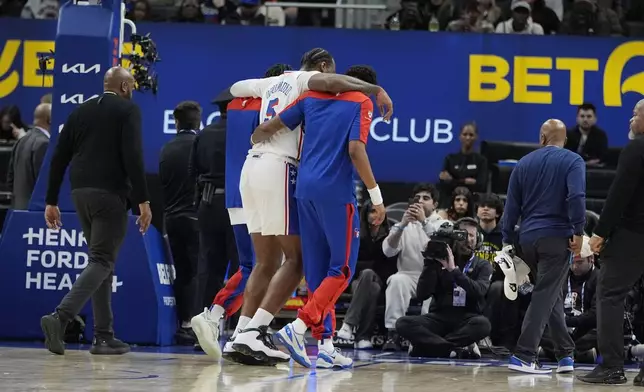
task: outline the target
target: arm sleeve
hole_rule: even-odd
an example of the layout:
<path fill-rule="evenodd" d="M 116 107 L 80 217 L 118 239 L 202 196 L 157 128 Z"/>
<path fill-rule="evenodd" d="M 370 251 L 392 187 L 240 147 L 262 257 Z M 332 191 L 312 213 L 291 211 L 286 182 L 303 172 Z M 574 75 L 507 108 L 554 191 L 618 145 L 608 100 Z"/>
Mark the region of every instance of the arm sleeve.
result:
<path fill-rule="evenodd" d="M 49 142 L 42 142 L 35 148 L 37 149 L 33 152 L 32 161 L 35 177 L 37 179 L 39 175 L 48 147 Z"/>
<path fill-rule="evenodd" d="M 308 84 L 311 77 L 316 74 L 321 73 L 318 71 L 306 71 L 300 73 L 297 78 L 297 87 L 300 94 L 310 90 L 309 86 Z"/>
<path fill-rule="evenodd" d="M 351 127 L 349 138 L 350 141 L 354 140 L 358 140 L 366 144 L 367 143 L 371 125 L 372 121 L 373 111 L 373 104 L 371 100 L 367 98 L 364 102 L 360 102 L 359 113 L 355 118 Z"/>
<path fill-rule="evenodd" d="M 568 190 L 567 199 L 570 220 L 573 226 L 574 234 L 579 235 L 583 234 L 585 223 L 585 210 L 586 212 L 585 197 L 586 181 L 585 164 L 582 158 L 575 154 L 575 158 L 567 174 L 567 186 Z"/>
<path fill-rule="evenodd" d="M 303 108 L 304 104 L 304 100 L 303 97 L 299 97 L 289 105 L 283 110 L 278 115 L 280 119 L 289 129 L 293 130 L 304 121 L 304 112 Z"/>
<path fill-rule="evenodd" d="M 513 238 L 514 230 L 519 218 L 521 211 L 520 203 L 521 201 L 521 186 L 519 182 L 520 171 L 520 167 L 518 164 L 512 172 L 510 177 L 505 206 L 503 214 L 501 227 L 503 238 L 503 243 L 511 243 Z"/>
<path fill-rule="evenodd" d="M 125 117 L 121 133 L 121 140 L 122 164 L 131 183 L 132 188 L 131 197 L 132 202 L 138 205 L 149 200 L 143 160 L 141 122 L 141 113 L 139 107 L 133 104 Z"/>
<path fill-rule="evenodd" d="M 399 228 L 399 224 L 397 224 L 393 226 L 388 235 L 383 242 L 382 248 L 383 250 L 383 254 L 387 257 L 393 257 L 398 255 L 402 248 L 402 244 L 401 246 L 402 241 L 399 241 L 398 247 L 396 248 L 392 248 L 389 244 L 389 238 L 397 231 L 402 230 Z"/>
<path fill-rule="evenodd" d="M 230 87 L 230 92 L 234 97 L 243 98 L 248 97 L 261 98 L 265 86 L 269 84 L 275 77 L 260 79 L 249 79 L 237 82 Z"/>
<path fill-rule="evenodd" d="M 466 275 L 458 268 L 451 271 L 452 278 L 457 285 L 464 289 L 468 296 L 475 297 L 477 300 L 485 297 L 489 288 L 492 271 L 492 267 L 491 263 L 481 259 L 477 260 L 478 273 L 475 280 Z"/>
<path fill-rule="evenodd" d="M 642 174 L 643 158 L 639 151 L 641 142 L 637 141 L 631 141 L 624 149 L 620 155 L 616 172 L 616 176 L 612 183 L 597 226 L 594 233 L 603 238 L 607 238 L 614 229 L 617 223 L 622 217 L 625 212 L 627 204 L 632 197 L 638 184 L 634 179 L 640 178 Z"/>
<path fill-rule="evenodd" d="M 73 112 L 68 119 L 58 136 L 57 142 L 51 162 L 46 197 L 46 205 L 57 205 L 61 186 L 67 167 L 73 156 L 73 145 L 74 119 L 77 113 Z"/>

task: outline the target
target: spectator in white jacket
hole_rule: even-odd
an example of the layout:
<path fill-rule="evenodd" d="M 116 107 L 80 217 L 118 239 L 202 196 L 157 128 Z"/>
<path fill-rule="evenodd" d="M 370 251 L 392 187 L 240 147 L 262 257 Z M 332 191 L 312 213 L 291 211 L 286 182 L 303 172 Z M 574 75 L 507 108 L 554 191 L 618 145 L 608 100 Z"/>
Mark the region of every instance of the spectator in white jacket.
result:
<path fill-rule="evenodd" d="M 392 257 L 397 256 L 397 272 L 388 278 L 385 294 L 385 326 L 388 331 L 388 340 L 382 348 L 386 351 L 400 349 L 400 340 L 395 331 L 395 326 L 397 319 L 405 315 L 408 309 L 411 299 L 415 298 L 418 281 L 424 265 L 423 257 L 421 253 L 425 248 L 430 237 L 446 220 L 442 219 L 435 210 L 438 204 L 438 190 L 431 184 L 419 184 L 414 188 L 408 208 L 405 212 L 400 223 L 393 226 L 383 244 L 383 252 L 386 257 Z"/>
<path fill-rule="evenodd" d="M 514 0 L 511 5 L 512 17 L 507 21 L 499 23 L 496 28 L 496 33 L 505 34 L 519 34 L 544 35 L 544 31 L 542 26 L 532 20 L 531 15 L 532 8 L 530 2 L 523 0 Z"/>

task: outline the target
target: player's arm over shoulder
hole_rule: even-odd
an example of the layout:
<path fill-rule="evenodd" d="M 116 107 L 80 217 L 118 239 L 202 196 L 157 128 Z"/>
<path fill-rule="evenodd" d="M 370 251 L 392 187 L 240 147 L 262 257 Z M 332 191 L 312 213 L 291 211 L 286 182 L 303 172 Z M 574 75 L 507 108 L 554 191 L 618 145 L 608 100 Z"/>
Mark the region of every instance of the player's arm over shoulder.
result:
<path fill-rule="evenodd" d="M 341 74 L 321 73 L 316 73 L 309 76 L 307 83 L 307 90 L 330 93 L 334 94 L 343 93 L 351 91 L 358 91 L 368 95 L 377 95 L 382 89 L 380 86 L 374 85 L 353 77 Z"/>
<path fill-rule="evenodd" d="M 263 93 L 267 87 L 276 77 L 268 77 L 270 78 L 256 79 L 250 79 L 239 81 L 232 85 L 230 89 L 230 93 L 235 97 L 248 97 L 261 98 Z"/>

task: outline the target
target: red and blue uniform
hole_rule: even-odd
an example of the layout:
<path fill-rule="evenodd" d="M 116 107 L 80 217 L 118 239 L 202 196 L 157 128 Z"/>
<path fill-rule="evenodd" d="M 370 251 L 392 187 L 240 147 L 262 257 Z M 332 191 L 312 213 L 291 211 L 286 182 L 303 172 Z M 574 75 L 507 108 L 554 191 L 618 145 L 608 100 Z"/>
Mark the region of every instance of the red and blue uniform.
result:
<path fill-rule="evenodd" d="M 252 147 L 250 143 L 250 136 L 259 124 L 259 114 L 261 107 L 261 100 L 253 98 L 236 98 L 227 105 L 226 137 L 225 198 L 226 208 L 230 209 L 243 208 L 239 187 L 241 173 L 248 151 Z M 217 294 L 213 303 L 222 306 L 226 311 L 226 315 L 230 316 L 238 311 L 243 302 L 243 293 L 254 264 L 254 254 L 250 235 L 245 224 L 234 224 L 233 228 L 239 260 L 240 269 L 228 280 L 226 285 Z"/>
<path fill-rule="evenodd" d="M 309 91 L 305 93 L 278 115 L 287 128 L 294 129 L 300 123 L 304 124 L 304 139 L 295 195 L 298 208 L 304 272 L 309 292 L 309 301 L 299 312 L 298 317 L 310 327 L 316 339 L 330 338 L 335 330 L 335 303 L 351 280 L 357 260 L 359 244 L 359 219 L 354 186 L 355 170 L 348 152 L 349 141 L 367 142 L 372 118 L 373 104 L 367 96 L 358 92 L 349 92 L 337 95 Z"/>

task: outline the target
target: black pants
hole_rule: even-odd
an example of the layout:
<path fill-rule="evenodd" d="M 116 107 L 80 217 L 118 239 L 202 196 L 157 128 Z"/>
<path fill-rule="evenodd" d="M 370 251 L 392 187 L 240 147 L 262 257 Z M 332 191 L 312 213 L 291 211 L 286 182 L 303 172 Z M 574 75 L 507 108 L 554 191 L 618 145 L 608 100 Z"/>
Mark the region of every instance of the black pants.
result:
<path fill-rule="evenodd" d="M 597 329 L 592 329 L 583 331 L 579 330 L 574 331 L 571 336 L 575 344 L 575 356 L 588 351 L 594 348 L 597 348 Z M 541 345 L 549 358 L 556 359 L 555 348 L 555 343 L 551 337 L 548 329 L 546 329 L 542 340 Z"/>
<path fill-rule="evenodd" d="M 88 264 L 56 309 L 63 321 L 68 321 L 74 318 L 91 297 L 94 320 L 94 336 L 108 338 L 114 336 L 111 303 L 113 273 L 116 259 L 127 230 L 127 202 L 125 198 L 104 190 L 89 188 L 81 188 L 72 191 L 72 197 L 83 232 L 88 244 Z"/>
<path fill-rule="evenodd" d="M 624 355 L 624 302 L 627 294 L 644 273 L 644 262 L 642 252 L 642 245 L 644 241 L 644 234 L 634 232 L 624 229 L 618 229 L 609 239 L 604 249 L 601 253 L 601 267 L 599 271 L 597 286 L 597 302 L 598 348 L 603 358 L 603 364 L 607 367 L 623 367 Z"/>
<path fill-rule="evenodd" d="M 201 201 L 198 211 L 199 239 L 199 253 L 197 273 L 197 299 L 199 308 L 210 306 L 217 292 L 222 288 L 229 262 L 231 263 L 230 269 L 231 275 L 238 270 L 238 258 L 233 231 L 225 204 L 224 194 L 213 194 L 209 199 Z"/>
<path fill-rule="evenodd" d="M 374 329 L 374 322 L 378 300 L 382 293 L 384 286 L 378 275 L 372 269 L 365 269 L 360 274 L 357 280 L 352 285 L 352 297 L 350 305 L 345 316 L 344 322 L 356 328 L 355 341 L 366 340 L 370 340 Z"/>
<path fill-rule="evenodd" d="M 398 319 L 396 323 L 396 330 L 400 336 L 409 340 L 415 351 L 419 355 L 430 357 L 446 357 L 456 348 L 466 347 L 488 336 L 490 329 L 490 323 L 483 315 L 455 310 L 451 311 L 431 312 L 421 316 L 405 316 Z"/>
<path fill-rule="evenodd" d="M 521 301 L 519 297 L 514 301 L 509 300 L 505 295 L 504 290 L 504 280 L 496 281 L 491 284 L 487 294 L 487 300 L 484 314 L 490 322 L 491 326 L 490 338 L 493 344 L 508 347 L 514 347 L 518 338 L 521 329 L 520 322 L 520 313 Z"/>
<path fill-rule="evenodd" d="M 522 243 L 521 246 L 525 262 L 529 265 L 536 279 L 531 301 L 522 324 L 522 330 L 514 352 L 517 357 L 527 362 L 535 361 L 538 348 L 543 336 L 545 326 L 548 325 L 554 345 L 557 360 L 574 354 L 574 343 L 567 330 L 563 305 L 564 297 L 562 286 L 569 273 L 570 259 L 569 242 L 568 238 L 560 237 L 543 237 L 532 243 Z"/>
<path fill-rule="evenodd" d="M 172 255 L 176 274 L 174 286 L 179 321 L 184 322 L 191 321 L 189 320 L 202 309 L 194 307 L 197 305 L 196 299 L 197 289 L 197 276 L 199 249 L 199 227 L 197 217 L 188 215 L 181 215 L 177 216 L 165 216 L 165 226 Z"/>

